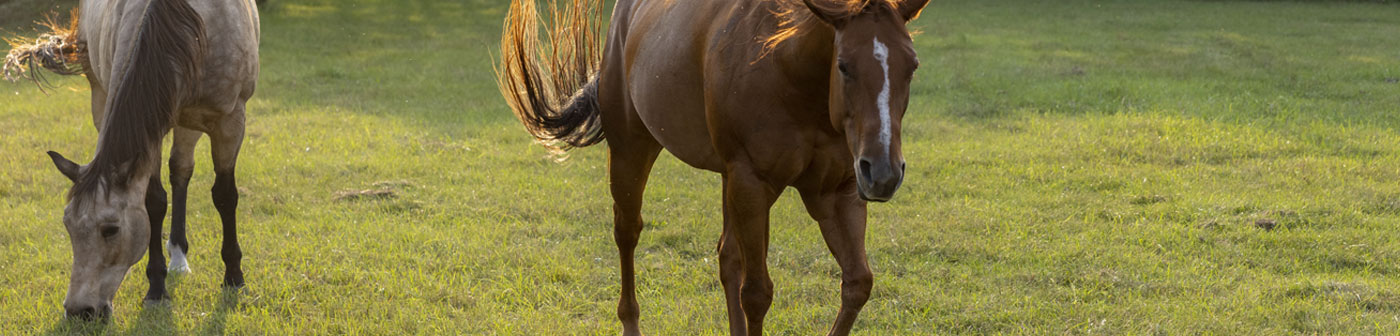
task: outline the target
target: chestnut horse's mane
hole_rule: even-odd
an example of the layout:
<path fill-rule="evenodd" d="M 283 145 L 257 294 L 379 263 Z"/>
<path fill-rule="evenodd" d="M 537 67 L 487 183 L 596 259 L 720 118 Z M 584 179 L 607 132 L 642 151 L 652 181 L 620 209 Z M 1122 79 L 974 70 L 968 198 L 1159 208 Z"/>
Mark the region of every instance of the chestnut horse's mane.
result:
<path fill-rule="evenodd" d="M 813 13 L 804 0 L 770 0 L 776 3 L 778 8 L 774 13 L 779 22 L 778 31 L 763 39 L 765 53 L 783 42 L 804 32 L 813 25 L 821 24 L 820 19 Z M 897 10 L 901 4 L 901 0 L 812 0 L 811 5 L 828 13 L 845 13 L 845 16 L 836 19 L 844 18 L 858 14 L 864 8 L 871 5 L 885 4 Z"/>

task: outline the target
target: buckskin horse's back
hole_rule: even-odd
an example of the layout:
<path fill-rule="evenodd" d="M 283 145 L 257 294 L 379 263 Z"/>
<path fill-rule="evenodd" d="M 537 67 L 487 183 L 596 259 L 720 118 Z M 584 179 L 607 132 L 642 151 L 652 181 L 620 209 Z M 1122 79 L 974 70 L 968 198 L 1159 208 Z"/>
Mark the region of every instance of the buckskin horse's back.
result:
<path fill-rule="evenodd" d="M 208 41 L 199 65 L 200 75 L 192 89 L 187 104 L 210 105 L 213 110 L 228 111 L 233 104 L 250 98 L 253 93 L 258 71 L 258 52 L 259 26 L 256 8 L 252 0 L 193 0 L 188 2 L 202 20 Z M 87 44 L 90 64 L 89 80 L 94 91 L 94 99 L 102 99 L 113 87 L 113 82 L 124 70 L 119 65 L 126 64 L 136 35 L 144 7 L 150 1 L 82 0 L 80 10 L 79 38 Z M 100 124 L 103 117 L 101 109 L 94 109 L 94 119 Z M 197 109 L 191 113 L 199 114 L 207 111 Z M 189 119 L 202 119 L 197 116 Z"/>

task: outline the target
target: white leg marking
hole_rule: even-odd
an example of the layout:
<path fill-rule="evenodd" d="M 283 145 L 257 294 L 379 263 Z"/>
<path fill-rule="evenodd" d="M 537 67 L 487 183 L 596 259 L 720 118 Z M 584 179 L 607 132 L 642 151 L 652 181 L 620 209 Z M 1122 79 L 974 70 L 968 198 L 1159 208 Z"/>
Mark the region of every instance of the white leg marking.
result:
<path fill-rule="evenodd" d="M 170 261 L 168 271 L 172 273 L 188 273 L 191 271 L 188 265 L 185 253 L 178 247 L 167 242 L 166 246 L 170 253 Z"/>
<path fill-rule="evenodd" d="M 883 146 L 887 147 L 890 145 L 892 134 L 891 114 L 889 105 L 891 88 L 889 77 L 888 52 L 887 46 L 879 41 L 878 37 L 873 40 L 874 48 L 873 55 L 879 61 L 883 69 L 884 79 L 883 86 L 879 94 L 877 102 L 879 110 L 879 116 L 881 124 L 879 136 L 879 140 Z"/>

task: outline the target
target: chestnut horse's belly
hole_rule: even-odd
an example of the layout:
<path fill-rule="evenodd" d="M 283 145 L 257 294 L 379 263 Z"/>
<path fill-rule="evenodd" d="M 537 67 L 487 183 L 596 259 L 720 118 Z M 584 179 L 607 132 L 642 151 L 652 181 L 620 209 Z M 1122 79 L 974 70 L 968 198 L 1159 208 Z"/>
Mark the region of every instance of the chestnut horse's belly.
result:
<path fill-rule="evenodd" d="M 654 75 L 649 78 L 634 78 L 629 82 L 632 101 L 638 116 L 655 140 L 676 157 L 689 165 L 706 170 L 719 171 L 724 167 L 714 147 L 706 118 L 704 101 L 697 84 L 665 79 L 664 75 Z M 635 77 L 648 77 L 644 72 Z"/>
<path fill-rule="evenodd" d="M 639 118 L 651 134 L 665 149 L 684 162 L 698 168 L 721 172 L 724 164 L 715 148 L 707 117 L 704 95 L 701 39 L 707 35 L 702 33 L 705 25 L 687 22 L 686 18 L 695 14 L 693 10 L 679 10 L 662 7 L 673 4 L 665 2 L 650 2 L 658 5 L 644 4 L 640 11 L 664 11 L 661 15 L 636 15 L 643 21 L 634 21 L 624 48 L 624 64 L 627 95 Z"/>

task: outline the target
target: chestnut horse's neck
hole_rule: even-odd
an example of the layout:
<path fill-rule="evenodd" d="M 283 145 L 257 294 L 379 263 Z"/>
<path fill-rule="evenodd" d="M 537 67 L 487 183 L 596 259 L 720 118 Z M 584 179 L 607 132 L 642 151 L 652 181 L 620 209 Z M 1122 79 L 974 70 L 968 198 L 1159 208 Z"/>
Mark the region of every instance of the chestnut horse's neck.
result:
<path fill-rule="evenodd" d="M 813 85 L 823 91 L 827 89 L 829 77 L 833 66 L 835 33 L 831 27 L 820 23 L 814 23 L 791 38 L 773 47 L 770 57 L 777 66 L 783 67 L 784 73 L 796 80 L 794 84 Z"/>
<path fill-rule="evenodd" d="M 807 8 L 787 8 L 793 4 L 777 0 L 760 0 L 751 2 L 739 1 L 734 3 L 742 10 L 748 9 L 734 21 L 736 27 L 749 30 L 740 34 L 727 34 L 732 37 L 745 39 L 744 44 L 749 50 L 751 60 L 754 66 L 763 66 L 765 62 L 784 67 L 784 71 L 789 72 L 801 69 L 803 72 L 819 74 L 824 80 L 829 74 L 833 56 L 835 33 L 833 27 L 814 19 L 809 19 L 798 22 L 786 22 L 781 12 L 797 10 L 805 11 Z"/>

